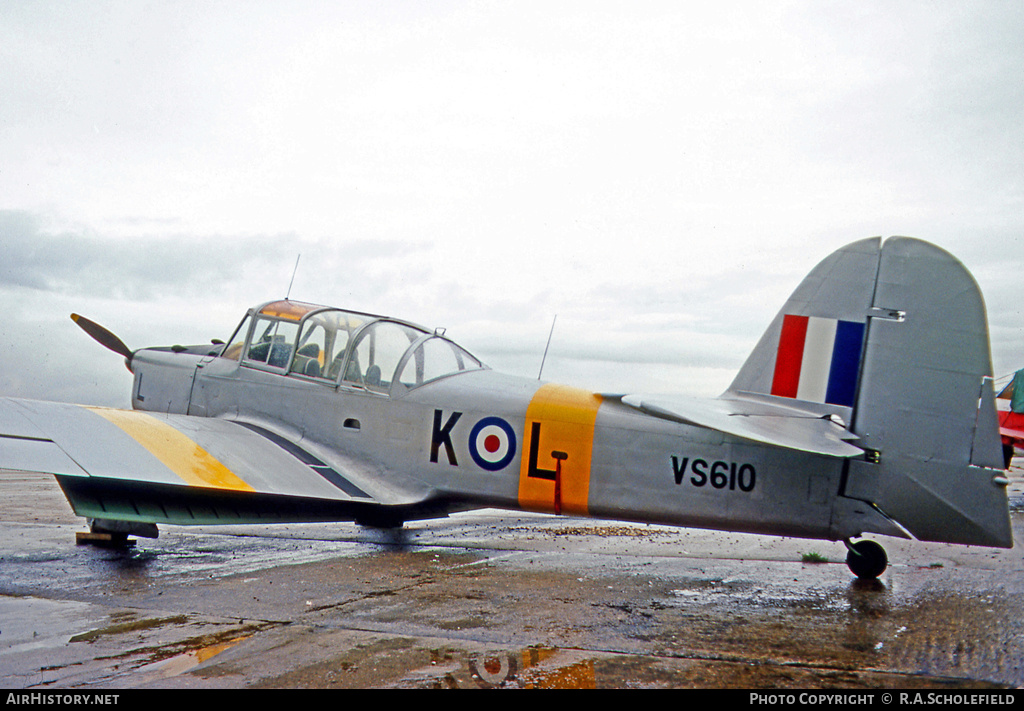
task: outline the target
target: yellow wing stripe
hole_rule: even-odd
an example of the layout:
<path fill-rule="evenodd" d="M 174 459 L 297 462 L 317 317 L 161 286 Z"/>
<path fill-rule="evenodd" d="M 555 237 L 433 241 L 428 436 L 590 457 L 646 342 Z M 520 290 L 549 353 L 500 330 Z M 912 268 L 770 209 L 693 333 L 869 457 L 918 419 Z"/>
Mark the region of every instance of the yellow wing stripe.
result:
<path fill-rule="evenodd" d="M 558 384 L 545 384 L 535 393 L 526 411 L 518 497 L 520 506 L 532 510 L 587 514 L 592 452 L 596 417 L 602 401 L 600 396 L 584 390 Z M 557 488 L 553 480 L 531 476 L 531 465 L 552 472 L 558 465 L 552 454 L 556 451 L 568 454 L 562 462 L 561 479 Z M 535 430 L 539 436 L 536 445 L 532 442 Z M 531 447 L 536 453 L 535 461 L 531 461 Z"/>
<path fill-rule="evenodd" d="M 89 409 L 123 430 L 187 483 L 191 485 L 250 492 L 254 489 L 186 435 L 168 424 L 150 415 L 141 412 L 89 407 Z"/>

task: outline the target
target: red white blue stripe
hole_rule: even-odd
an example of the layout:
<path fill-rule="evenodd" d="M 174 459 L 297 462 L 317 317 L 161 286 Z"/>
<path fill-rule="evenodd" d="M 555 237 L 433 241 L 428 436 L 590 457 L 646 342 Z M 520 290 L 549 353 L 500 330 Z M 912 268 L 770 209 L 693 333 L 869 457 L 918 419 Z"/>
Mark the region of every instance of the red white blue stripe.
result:
<path fill-rule="evenodd" d="M 829 318 L 785 315 L 776 360 L 771 394 L 800 400 L 852 407 L 855 399 L 865 325 L 864 323 Z"/>

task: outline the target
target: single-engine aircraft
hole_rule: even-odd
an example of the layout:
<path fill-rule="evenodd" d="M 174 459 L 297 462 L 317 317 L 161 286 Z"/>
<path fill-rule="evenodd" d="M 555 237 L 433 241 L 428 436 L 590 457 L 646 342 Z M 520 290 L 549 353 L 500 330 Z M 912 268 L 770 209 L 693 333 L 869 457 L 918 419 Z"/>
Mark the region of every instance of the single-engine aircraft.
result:
<path fill-rule="evenodd" d="M 955 258 L 932 244 L 909 238 L 872 238 L 850 244 L 823 260 L 794 291 L 721 397 L 705 400 L 646 394 L 602 394 L 495 372 L 443 334 L 402 320 L 283 299 L 251 308 L 226 344 L 130 349 L 106 328 L 73 314 L 77 323 L 104 346 L 122 355 L 133 374 L 132 411 L 2 398 L 0 402 L 0 468 L 53 473 L 76 514 L 91 520 L 92 532 L 156 537 L 158 525 L 346 521 L 385 527 L 470 509 L 490 507 L 846 542 L 848 566 L 857 577 L 876 578 L 888 565 L 884 549 L 864 533 L 1007 549 L 1013 545 L 983 299 L 973 277 Z"/>

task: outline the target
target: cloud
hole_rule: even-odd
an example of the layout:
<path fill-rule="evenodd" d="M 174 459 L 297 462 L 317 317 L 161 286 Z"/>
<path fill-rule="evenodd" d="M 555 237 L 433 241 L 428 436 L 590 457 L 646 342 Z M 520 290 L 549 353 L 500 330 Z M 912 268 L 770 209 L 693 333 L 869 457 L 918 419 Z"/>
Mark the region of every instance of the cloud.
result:
<path fill-rule="evenodd" d="M 349 240 L 323 244 L 291 234 L 265 235 L 220 235 L 172 234 L 111 237 L 102 235 L 87 227 L 48 229 L 46 216 L 26 211 L 0 210 L 0 288 L 22 288 L 113 299 L 149 301 L 167 297 L 220 297 L 232 292 L 260 291 L 265 299 L 284 295 L 297 261 L 308 282 L 314 280 L 310 273 L 343 273 L 372 269 L 379 261 L 408 256 L 422 249 L 419 245 L 385 240 Z M 304 252 L 307 258 L 305 263 L 299 258 Z"/>
<path fill-rule="evenodd" d="M 27 211 L 0 211 L 0 235 L 3 257 L 0 267 L 0 285 L 115 298 L 149 300 L 172 291 L 195 293 L 223 283 L 233 269 L 245 269 L 265 262 L 263 245 L 268 239 L 258 237 L 246 243 L 238 240 L 227 241 L 190 235 L 179 235 L 147 240 L 106 239 L 88 230 L 52 232 L 45 229 L 41 218 Z"/>
<path fill-rule="evenodd" d="M 613 383 L 646 382 L 651 371 L 668 387 L 727 379 L 802 275 L 836 247 L 866 236 L 904 234 L 934 241 L 958 255 L 979 278 L 989 305 L 997 370 L 1024 351 L 1013 259 L 1024 231 L 1023 9 L 1011 5 L 938 7 L 931 3 L 746 3 L 681 9 L 677 3 L 369 3 L 96 3 L 7 3 L 0 10 L 0 290 L 17 305 L 5 328 L 65 328 L 66 311 L 86 309 L 139 344 L 226 336 L 248 306 L 285 294 L 300 252 L 292 297 L 440 325 L 494 366 L 534 375 L 553 315 L 560 315 L 545 374 Z"/>

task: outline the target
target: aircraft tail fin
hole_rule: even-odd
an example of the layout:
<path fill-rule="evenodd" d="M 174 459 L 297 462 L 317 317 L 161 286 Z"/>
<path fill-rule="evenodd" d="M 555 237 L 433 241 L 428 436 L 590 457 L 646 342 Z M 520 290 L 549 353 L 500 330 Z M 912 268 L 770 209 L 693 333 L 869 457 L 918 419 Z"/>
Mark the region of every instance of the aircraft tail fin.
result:
<path fill-rule="evenodd" d="M 853 407 L 867 317 L 871 310 L 881 242 L 878 237 L 853 243 L 837 251 L 818 264 L 796 289 L 763 336 L 729 388 L 734 393 L 748 392 L 849 409 Z"/>
<path fill-rule="evenodd" d="M 752 393 L 779 398 L 812 411 L 842 416 L 866 453 L 847 462 L 840 495 L 873 504 L 921 540 L 1012 547 L 1003 463 L 995 406 L 987 323 L 983 299 L 974 279 L 958 260 L 932 244 L 909 238 L 872 238 L 851 244 L 823 260 L 800 285 L 766 331 L 726 394 Z"/>

